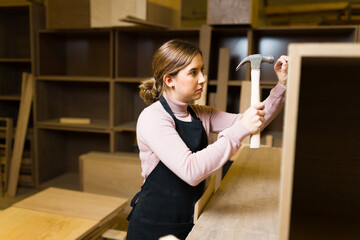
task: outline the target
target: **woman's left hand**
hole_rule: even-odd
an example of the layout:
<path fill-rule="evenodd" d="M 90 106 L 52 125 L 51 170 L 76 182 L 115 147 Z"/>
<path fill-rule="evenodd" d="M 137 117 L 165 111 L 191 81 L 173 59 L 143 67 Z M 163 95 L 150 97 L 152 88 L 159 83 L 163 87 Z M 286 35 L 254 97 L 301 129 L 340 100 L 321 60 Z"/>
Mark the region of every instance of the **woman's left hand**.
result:
<path fill-rule="evenodd" d="M 274 69 L 276 74 L 278 78 L 279 83 L 283 85 L 284 86 L 286 86 L 287 82 L 288 72 L 288 56 L 282 55 L 276 62 L 274 65 Z"/>

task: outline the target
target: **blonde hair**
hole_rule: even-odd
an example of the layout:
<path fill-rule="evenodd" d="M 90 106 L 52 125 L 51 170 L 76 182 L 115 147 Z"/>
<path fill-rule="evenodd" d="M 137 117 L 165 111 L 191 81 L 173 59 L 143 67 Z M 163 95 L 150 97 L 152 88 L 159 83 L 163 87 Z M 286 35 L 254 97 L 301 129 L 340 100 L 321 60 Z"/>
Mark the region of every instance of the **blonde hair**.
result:
<path fill-rule="evenodd" d="M 176 40 L 171 40 L 163 44 L 155 53 L 153 57 L 152 65 L 153 75 L 155 77 L 144 80 L 139 87 L 140 89 L 139 95 L 147 104 L 151 104 L 160 99 L 164 90 L 164 85 L 163 78 L 165 75 L 176 76 L 178 72 L 188 66 L 191 62 L 194 57 L 198 54 L 202 55 L 201 50 L 192 44 L 186 41 L 180 40 L 174 39 Z"/>

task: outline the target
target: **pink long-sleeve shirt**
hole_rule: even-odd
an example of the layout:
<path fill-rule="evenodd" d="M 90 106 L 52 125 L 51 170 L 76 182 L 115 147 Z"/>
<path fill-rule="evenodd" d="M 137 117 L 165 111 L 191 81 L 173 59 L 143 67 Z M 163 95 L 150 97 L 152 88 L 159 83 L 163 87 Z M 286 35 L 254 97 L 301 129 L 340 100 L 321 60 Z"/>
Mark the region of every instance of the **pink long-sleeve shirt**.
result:
<path fill-rule="evenodd" d="M 144 109 L 140 115 L 137 122 L 137 141 L 140 152 L 140 156 L 142 169 L 142 176 L 146 179 L 159 162 L 160 160 L 174 173 L 191 186 L 195 186 L 225 164 L 236 152 L 241 145 L 241 141 L 250 133 L 240 121 L 242 114 L 233 114 L 220 111 L 212 107 L 207 106 L 195 105 L 191 106 L 202 122 L 208 137 L 210 132 L 218 133 L 218 139 L 203 150 L 193 153 L 191 151 L 181 139 L 175 128 L 175 123 L 171 116 L 168 114 L 159 101 L 157 101 Z M 265 125 L 271 121 L 281 109 L 285 101 L 285 87 L 278 83 L 271 91 L 269 97 L 264 101 L 265 105 Z M 191 116 L 187 109 L 188 104 L 175 101 L 164 93 L 164 96 L 176 118 L 183 121 L 192 121 Z"/>

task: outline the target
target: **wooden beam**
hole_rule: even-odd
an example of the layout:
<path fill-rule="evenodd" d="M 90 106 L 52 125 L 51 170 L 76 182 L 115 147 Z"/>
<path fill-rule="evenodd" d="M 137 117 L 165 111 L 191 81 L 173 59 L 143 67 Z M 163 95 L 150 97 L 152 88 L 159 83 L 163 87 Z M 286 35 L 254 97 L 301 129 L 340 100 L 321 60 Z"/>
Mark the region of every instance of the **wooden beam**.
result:
<path fill-rule="evenodd" d="M 230 49 L 228 48 L 220 48 L 219 54 L 218 73 L 217 87 L 216 94 L 216 108 L 222 111 L 226 111 L 227 98 L 228 88 L 229 75 L 230 55 Z"/>

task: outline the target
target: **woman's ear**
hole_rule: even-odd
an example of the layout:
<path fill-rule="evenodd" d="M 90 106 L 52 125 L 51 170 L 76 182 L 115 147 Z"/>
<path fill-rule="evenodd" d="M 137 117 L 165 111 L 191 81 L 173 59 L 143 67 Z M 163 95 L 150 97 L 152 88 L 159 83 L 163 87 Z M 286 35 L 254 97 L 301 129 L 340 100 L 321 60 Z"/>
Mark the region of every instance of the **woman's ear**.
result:
<path fill-rule="evenodd" d="M 167 87 L 168 86 L 170 88 L 174 87 L 174 81 L 173 77 L 167 74 L 165 76 L 164 74 L 163 80 Z"/>

